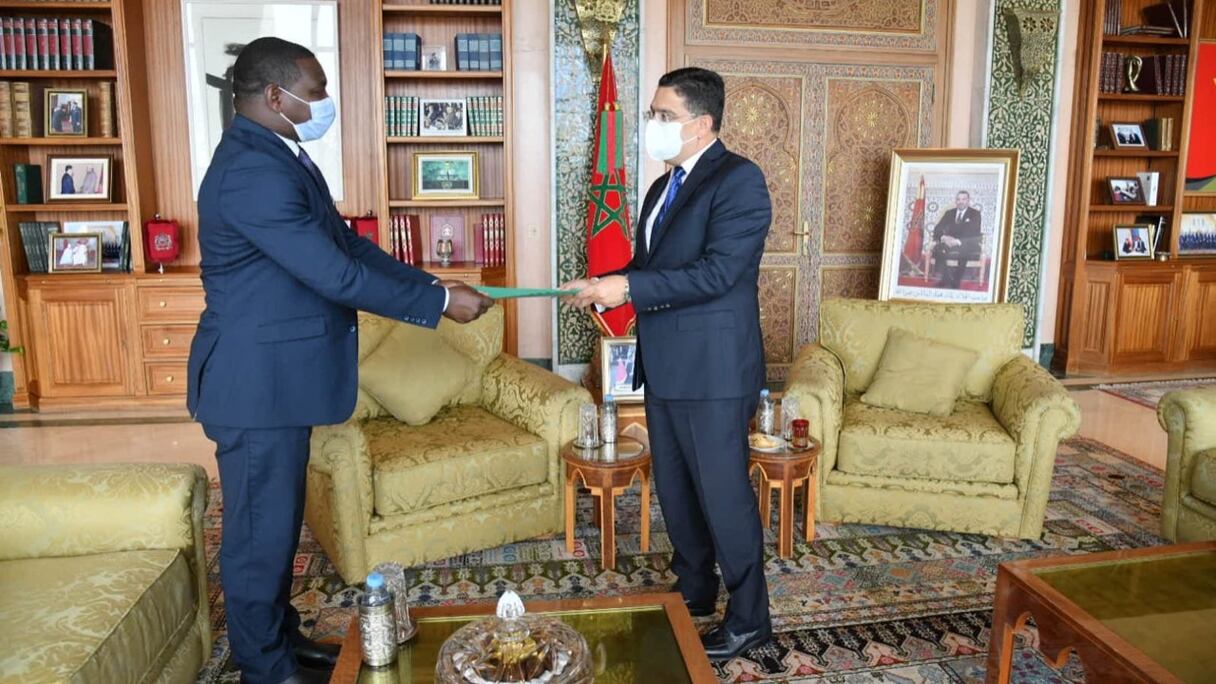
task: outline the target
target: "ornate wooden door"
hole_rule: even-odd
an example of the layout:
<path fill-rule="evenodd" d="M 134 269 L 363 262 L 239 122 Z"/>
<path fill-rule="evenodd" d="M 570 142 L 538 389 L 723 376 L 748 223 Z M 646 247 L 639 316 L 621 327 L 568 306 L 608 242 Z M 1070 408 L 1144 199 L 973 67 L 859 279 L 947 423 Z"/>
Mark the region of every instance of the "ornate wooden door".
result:
<path fill-rule="evenodd" d="M 819 302 L 826 297 L 876 297 L 878 285 L 891 149 L 932 146 L 940 137 L 945 106 L 939 93 L 945 80 L 947 32 L 938 14 L 948 12 L 950 0 L 826 0 L 814 3 L 774 3 L 757 0 L 669 0 L 670 66 L 697 65 L 722 73 L 728 87 L 722 137 L 727 147 L 758 162 L 766 176 L 773 202 L 773 219 L 763 260 L 760 287 L 762 325 L 770 381 L 783 380 L 800 347 L 817 337 Z"/>
<path fill-rule="evenodd" d="M 128 287 L 102 284 L 94 280 L 79 284 L 30 287 L 29 298 L 33 337 L 37 342 L 37 389 L 40 396 L 51 398 L 122 396 L 133 395 L 129 342 L 130 318 L 130 296 Z"/>

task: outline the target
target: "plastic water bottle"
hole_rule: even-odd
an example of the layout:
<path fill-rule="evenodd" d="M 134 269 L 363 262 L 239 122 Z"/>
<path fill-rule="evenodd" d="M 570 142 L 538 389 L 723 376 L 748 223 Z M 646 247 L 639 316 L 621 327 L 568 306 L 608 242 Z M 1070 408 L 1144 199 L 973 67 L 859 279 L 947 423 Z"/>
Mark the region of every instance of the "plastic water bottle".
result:
<path fill-rule="evenodd" d="M 775 434 L 775 406 L 768 389 L 761 389 L 760 402 L 758 411 L 757 428 L 760 433 L 771 436 Z"/>
<path fill-rule="evenodd" d="M 374 572 L 367 576 L 365 593 L 359 599 L 359 622 L 363 660 L 368 666 L 377 667 L 391 664 L 396 659 L 397 645 L 397 631 L 395 618 L 393 596 L 386 586 L 385 579 L 380 573 Z"/>
<path fill-rule="evenodd" d="M 614 444 L 617 440 L 618 412 L 618 408 L 613 395 L 606 395 L 600 413 L 600 429 L 602 442 L 606 444 Z"/>

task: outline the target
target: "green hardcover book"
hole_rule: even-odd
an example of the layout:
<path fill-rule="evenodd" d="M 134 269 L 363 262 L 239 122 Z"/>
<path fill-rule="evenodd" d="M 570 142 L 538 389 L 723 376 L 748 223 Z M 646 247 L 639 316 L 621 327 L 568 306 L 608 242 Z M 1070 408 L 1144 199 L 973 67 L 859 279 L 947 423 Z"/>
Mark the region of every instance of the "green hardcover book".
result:
<path fill-rule="evenodd" d="M 41 204 L 43 200 L 43 194 L 41 166 L 30 164 L 14 164 L 15 191 L 17 204 Z"/>

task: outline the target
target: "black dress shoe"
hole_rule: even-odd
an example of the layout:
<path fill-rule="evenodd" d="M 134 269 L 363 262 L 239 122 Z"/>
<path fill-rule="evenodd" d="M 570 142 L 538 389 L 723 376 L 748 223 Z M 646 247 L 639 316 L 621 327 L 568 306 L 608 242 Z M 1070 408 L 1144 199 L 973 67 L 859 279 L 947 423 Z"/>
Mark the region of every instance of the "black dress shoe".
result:
<path fill-rule="evenodd" d="M 759 646 L 767 642 L 772 636 L 771 625 L 766 624 L 761 628 L 747 632 L 737 634 L 730 631 L 723 624 L 705 634 L 701 638 L 707 657 L 711 660 L 728 660 L 741 655 L 748 650 Z"/>
<path fill-rule="evenodd" d="M 300 667 L 297 671 L 287 678 L 283 680 L 280 684 L 329 684 L 331 673 L 329 669 L 321 670 L 304 667 Z"/>
<path fill-rule="evenodd" d="M 300 635 L 293 643 L 293 652 L 298 663 L 302 666 L 319 670 L 332 670 L 337 662 L 340 650 L 340 645 L 315 641 L 304 637 Z"/>
<path fill-rule="evenodd" d="M 692 617 L 708 617 L 716 614 L 716 605 L 712 602 L 705 603 L 693 602 L 685 597 L 684 604 Z"/>

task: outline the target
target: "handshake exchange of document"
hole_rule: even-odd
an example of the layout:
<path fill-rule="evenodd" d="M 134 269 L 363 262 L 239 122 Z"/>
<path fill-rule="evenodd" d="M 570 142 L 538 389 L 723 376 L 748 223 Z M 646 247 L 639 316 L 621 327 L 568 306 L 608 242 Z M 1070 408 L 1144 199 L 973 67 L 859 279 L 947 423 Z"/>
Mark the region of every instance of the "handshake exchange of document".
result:
<path fill-rule="evenodd" d="M 573 296 L 578 293 L 578 289 L 570 289 L 568 284 L 564 289 L 481 286 L 470 286 L 462 281 L 450 280 L 442 280 L 438 283 L 446 288 L 448 293 L 448 303 L 443 315 L 459 323 L 467 323 L 477 319 L 492 307 L 495 300 L 520 298 Z"/>

